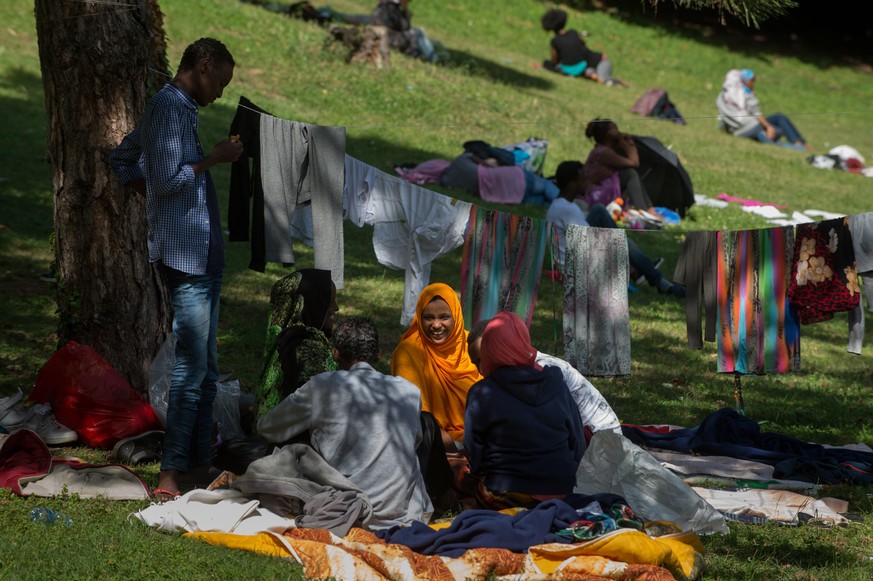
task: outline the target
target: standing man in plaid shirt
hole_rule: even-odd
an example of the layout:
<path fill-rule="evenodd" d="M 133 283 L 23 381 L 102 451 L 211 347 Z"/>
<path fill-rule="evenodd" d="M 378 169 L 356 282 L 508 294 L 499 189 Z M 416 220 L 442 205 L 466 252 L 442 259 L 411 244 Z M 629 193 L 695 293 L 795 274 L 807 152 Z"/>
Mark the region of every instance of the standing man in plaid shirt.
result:
<path fill-rule="evenodd" d="M 235 61 L 222 42 L 209 38 L 202 38 L 186 48 L 174 78 L 150 100 L 138 127 L 125 138 L 111 156 L 110 165 L 121 181 L 146 197 L 147 203 L 149 258 L 161 274 L 170 292 L 174 311 L 173 332 L 176 338 L 176 360 L 170 390 L 160 475 L 155 498 L 167 501 L 178 494 L 180 479 L 200 480 L 208 474 L 211 459 L 212 411 L 218 373 L 216 336 L 224 259 L 223 237 L 216 191 L 208 170 L 216 164 L 236 161 L 243 151 L 243 144 L 231 139 L 219 143 L 206 155 L 198 137 L 198 111 L 220 97 L 233 76 Z"/>

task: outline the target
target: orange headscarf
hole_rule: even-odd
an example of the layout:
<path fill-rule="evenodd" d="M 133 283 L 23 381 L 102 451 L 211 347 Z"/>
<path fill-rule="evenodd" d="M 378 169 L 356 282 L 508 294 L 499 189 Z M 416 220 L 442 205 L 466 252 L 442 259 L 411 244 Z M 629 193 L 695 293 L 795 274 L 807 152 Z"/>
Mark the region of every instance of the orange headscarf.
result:
<path fill-rule="evenodd" d="M 422 393 L 422 410 L 431 412 L 441 427 L 457 440 L 461 440 L 463 436 L 463 424 L 467 393 L 471 386 L 482 378 L 469 356 L 467 348 L 467 333 L 465 329 L 461 305 L 454 290 L 446 284 L 436 282 L 426 287 L 419 296 L 413 321 L 393 353 L 391 361 L 391 374 L 403 377 L 418 386 Z M 442 298 L 448 305 L 454 320 L 454 326 L 447 340 L 440 344 L 434 344 L 426 335 L 421 324 L 422 311 L 434 298 Z"/>
<path fill-rule="evenodd" d="M 522 319 L 512 312 L 500 312 L 489 322 L 482 335 L 480 369 L 483 375 L 487 377 L 497 368 L 505 366 L 528 366 L 542 369 L 536 362 L 537 351 L 531 345 L 529 330 Z"/>

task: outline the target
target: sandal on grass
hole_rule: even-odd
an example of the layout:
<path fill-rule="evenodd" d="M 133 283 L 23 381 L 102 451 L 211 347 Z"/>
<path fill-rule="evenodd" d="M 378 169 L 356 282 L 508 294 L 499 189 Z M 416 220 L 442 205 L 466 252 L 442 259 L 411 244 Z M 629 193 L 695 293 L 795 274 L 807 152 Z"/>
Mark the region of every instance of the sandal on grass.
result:
<path fill-rule="evenodd" d="M 169 490 L 161 488 L 154 488 L 151 493 L 153 501 L 160 503 L 169 502 L 177 499 L 181 497 L 181 491 L 172 492 Z"/>

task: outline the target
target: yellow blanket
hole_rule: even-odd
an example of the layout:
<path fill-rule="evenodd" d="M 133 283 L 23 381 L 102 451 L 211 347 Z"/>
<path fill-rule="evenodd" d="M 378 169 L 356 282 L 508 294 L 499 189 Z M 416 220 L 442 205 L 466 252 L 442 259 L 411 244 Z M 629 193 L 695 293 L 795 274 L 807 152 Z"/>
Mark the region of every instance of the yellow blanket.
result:
<path fill-rule="evenodd" d="M 682 533 L 651 539 L 644 533 L 627 529 L 619 530 L 594 540 L 576 544 L 547 544 L 531 547 L 527 554 L 519 554 L 503 549 L 486 548 L 469 550 L 457 558 L 421 555 L 402 545 L 389 544 L 363 529 L 353 528 L 343 539 L 325 530 L 311 529 L 290 529 L 283 535 L 266 532 L 251 536 L 214 532 L 186 533 L 191 537 L 213 544 L 291 559 L 301 564 L 307 577 L 313 579 L 331 578 L 358 581 L 395 579 L 446 581 L 486 578 L 489 574 L 499 578 L 598 580 L 611 579 L 657 581 L 697 579 L 703 564 L 703 549 L 695 533 Z"/>

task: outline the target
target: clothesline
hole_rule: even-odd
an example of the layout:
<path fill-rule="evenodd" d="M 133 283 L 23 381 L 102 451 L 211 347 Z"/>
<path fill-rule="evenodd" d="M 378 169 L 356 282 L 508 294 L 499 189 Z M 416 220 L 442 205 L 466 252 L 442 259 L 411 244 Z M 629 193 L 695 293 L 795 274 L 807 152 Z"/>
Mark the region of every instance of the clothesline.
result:
<path fill-rule="evenodd" d="M 568 127 L 567 123 L 546 121 L 515 121 L 485 122 L 478 121 L 462 123 L 426 123 L 404 124 L 374 125 L 342 125 L 347 129 L 375 129 L 398 128 L 445 127 L 480 127 L 492 125 L 505 126 L 522 126 L 539 125 L 546 126 L 559 125 L 563 127 Z M 820 116 L 866 114 L 873 114 L 873 109 L 855 111 L 791 112 L 789 116 Z M 612 121 L 624 123 L 659 122 L 663 120 L 637 116 L 630 117 L 613 117 Z M 719 120 L 719 115 L 705 115 L 703 116 L 683 116 L 687 120 Z M 173 77 L 167 73 L 146 66 L 146 70 L 171 78 Z M 238 106 L 256 113 L 263 113 L 239 103 Z M 227 97 L 239 98 L 242 94 L 235 94 Z M 737 115 L 737 117 L 756 117 L 753 115 Z M 584 129 L 580 126 L 579 130 Z M 569 127 L 573 127 L 572 123 Z"/>
<path fill-rule="evenodd" d="M 389 129 L 439 127 L 485 127 L 490 125 L 505 126 L 552 126 L 559 125 L 563 128 L 569 128 L 580 131 L 584 131 L 584 127 L 580 125 L 577 129 L 574 125 L 561 122 L 541 121 L 512 121 L 488 122 L 477 121 L 462 123 L 425 123 L 403 124 L 371 125 L 341 125 L 347 129 Z M 800 116 L 812 116 L 866 114 L 873 114 L 873 109 L 869 110 L 847 111 L 805 112 L 788 113 L 791 117 Z M 609 118 L 614 122 L 623 124 L 636 123 L 663 122 L 663 120 L 638 116 L 630 117 L 615 117 Z M 687 120 L 720 120 L 719 115 L 707 115 L 705 116 L 682 116 Z M 738 115 L 735 117 L 756 117 L 753 115 Z M 239 106 L 260 113 L 243 105 Z"/>
<path fill-rule="evenodd" d="M 637 230 L 629 229 L 630 231 L 649 234 L 666 232 L 668 233 L 683 234 L 688 232 L 707 231 L 711 231 L 705 229 L 691 230 L 687 230 L 676 228 L 672 228 L 669 230 Z M 242 103 L 238 103 L 238 107 L 258 114 L 259 115 L 264 114 L 263 111 L 258 110 L 247 106 Z M 770 225 L 757 228 L 746 228 L 741 230 L 765 230 L 776 227 L 775 225 Z M 435 192 L 426 188 L 422 189 L 438 194 L 440 192 Z M 516 214 L 515 212 L 507 211 L 505 213 Z M 825 220 L 823 219 L 812 222 L 820 222 Z M 455 199 L 458 199 L 452 196 L 446 196 Z M 347 129 L 349 126 L 342 126 Z M 850 213 L 844 216 L 849 217 Z M 443 196 L 447 194 L 439 194 Z"/>
<path fill-rule="evenodd" d="M 344 126 L 346 129 L 351 128 L 357 128 L 400 127 L 412 127 L 410 126 L 397 125 L 393 126 Z M 245 109 L 258 114 L 262 114 L 264 112 L 247 106 L 240 102 L 236 105 L 240 108 Z M 708 231 L 706 230 L 691 230 L 671 229 L 666 232 L 683 234 L 682 233 L 698 231 Z M 481 124 L 445 124 L 443 125 L 425 125 L 428 126 L 470 126 L 472 125 L 481 126 Z M 171 78 L 170 74 L 148 67 L 147 70 Z M 634 230 L 634 232 L 647 233 L 659 233 L 665 231 L 659 230 Z M 537 122 L 524 123 L 526 122 L 510 122 L 505 125 L 517 125 L 534 124 Z M 768 227 L 751 228 L 748 230 L 761 229 L 768 229 Z M 717 117 L 698 117 L 701 118 L 718 118 Z M 236 95 L 237 100 L 243 95 Z M 807 113 L 811 115 L 816 113 Z"/>

